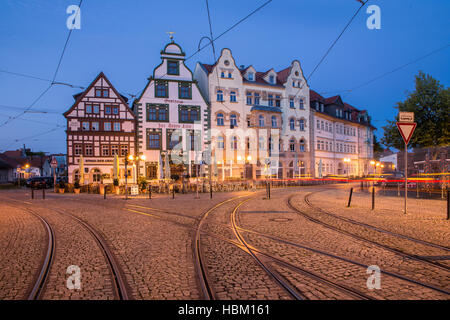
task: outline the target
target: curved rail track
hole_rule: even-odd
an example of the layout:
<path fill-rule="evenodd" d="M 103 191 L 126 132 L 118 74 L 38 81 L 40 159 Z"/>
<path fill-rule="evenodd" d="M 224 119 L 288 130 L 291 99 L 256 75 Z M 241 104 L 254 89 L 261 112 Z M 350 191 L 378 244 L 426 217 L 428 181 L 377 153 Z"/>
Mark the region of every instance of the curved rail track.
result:
<path fill-rule="evenodd" d="M 291 195 L 287 201 L 287 205 L 295 212 L 307 219 L 313 222 L 321 225 L 327 228 L 338 232 L 362 241 L 367 242 L 402 256 L 406 258 L 422 262 L 444 270 L 449 271 L 450 267 L 441 264 L 404 251 L 370 239 L 349 231 L 343 229 L 314 217 L 295 207 L 292 203 L 292 198 L 296 195 Z M 446 252 L 450 251 L 447 247 L 441 246 L 406 236 L 383 229 L 376 227 L 347 218 L 340 217 L 331 213 L 325 211 L 312 205 L 309 200 L 309 196 L 314 193 L 311 193 L 304 196 L 304 200 L 306 204 L 315 210 L 320 210 L 321 213 L 344 222 L 366 228 L 367 229 L 372 230 L 393 236 L 393 237 L 400 238 L 424 245 L 428 245 L 434 247 L 439 246 L 439 249 L 445 250 Z"/>
<path fill-rule="evenodd" d="M 76 221 L 84 227 L 93 237 L 97 243 L 103 254 L 108 265 L 111 275 L 113 286 L 115 293 L 116 297 L 120 300 L 128 300 L 132 298 L 128 291 L 129 291 L 128 286 L 126 282 L 125 277 L 115 256 L 110 249 L 105 239 L 101 236 L 99 232 L 86 222 L 83 220 L 70 213 L 55 209 L 51 209 L 54 211 L 64 215 L 68 216 Z"/>
<path fill-rule="evenodd" d="M 47 237 L 48 241 L 47 243 L 47 247 L 41 267 L 36 280 L 27 298 L 29 300 L 37 300 L 41 297 L 52 263 L 55 251 L 55 238 L 53 229 L 49 223 L 42 217 L 31 210 L 28 209 L 28 211 L 39 219 L 42 223 L 47 232 Z"/>
<path fill-rule="evenodd" d="M 70 213 L 55 209 L 47 209 L 58 213 L 64 216 L 67 216 L 76 221 L 81 225 L 92 235 L 105 258 L 112 277 L 113 288 L 116 298 L 123 300 L 131 299 L 125 278 L 116 258 L 103 238 L 94 228 L 84 221 Z M 26 210 L 38 218 L 43 223 L 48 235 L 48 239 L 47 248 L 43 262 L 36 280 L 27 299 L 30 300 L 36 300 L 41 297 L 55 256 L 55 233 L 50 223 L 38 213 L 27 207 L 24 208 Z M 24 204 L 31 204 L 31 203 L 10 198 L 7 199 Z"/>

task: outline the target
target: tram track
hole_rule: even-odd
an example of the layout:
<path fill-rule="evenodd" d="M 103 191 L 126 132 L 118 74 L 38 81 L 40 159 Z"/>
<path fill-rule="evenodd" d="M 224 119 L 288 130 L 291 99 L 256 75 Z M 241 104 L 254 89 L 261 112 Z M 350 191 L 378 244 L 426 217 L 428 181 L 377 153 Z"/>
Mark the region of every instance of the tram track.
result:
<path fill-rule="evenodd" d="M 91 235 L 97 244 L 104 257 L 109 270 L 112 282 L 115 298 L 119 300 L 128 300 L 132 298 L 130 293 L 129 287 L 126 282 L 125 277 L 120 267 L 114 254 L 113 254 L 106 241 L 95 228 L 86 222 L 72 214 L 58 209 L 50 208 L 44 208 L 46 209 L 67 217 L 75 221 L 91 234 Z M 25 206 L 15 206 L 25 210 L 39 219 L 43 224 L 47 232 L 47 248 L 44 257 L 43 262 L 40 267 L 38 274 L 30 292 L 27 297 L 28 300 L 37 300 L 41 299 L 45 291 L 45 287 L 48 280 L 52 265 L 54 264 L 55 256 L 55 251 L 56 235 L 54 228 L 50 222 L 40 214 L 35 211 L 35 208 L 32 209 L 27 206 L 32 203 L 9 198 L 6 200 L 10 200 L 27 205 Z"/>
<path fill-rule="evenodd" d="M 356 221 L 352 219 L 341 217 L 316 207 L 312 205 L 308 197 L 317 192 L 311 192 L 303 197 L 304 202 L 312 209 L 326 216 L 354 226 L 363 228 L 362 233 L 366 233 L 367 237 L 361 235 L 330 223 L 322 220 L 317 216 L 313 216 L 299 209 L 292 204 L 292 198 L 296 195 L 292 195 L 288 198 L 287 203 L 290 209 L 302 216 L 310 221 L 332 230 L 351 237 L 371 244 L 407 258 L 413 260 L 419 261 L 442 270 L 449 271 L 450 267 L 421 257 L 418 255 L 409 253 L 398 248 L 390 246 L 369 238 L 368 231 L 374 231 L 396 238 L 412 242 L 416 244 L 427 245 L 434 248 L 439 247 L 439 249 L 449 253 L 450 249 L 446 247 L 416 239 L 380 228 Z"/>

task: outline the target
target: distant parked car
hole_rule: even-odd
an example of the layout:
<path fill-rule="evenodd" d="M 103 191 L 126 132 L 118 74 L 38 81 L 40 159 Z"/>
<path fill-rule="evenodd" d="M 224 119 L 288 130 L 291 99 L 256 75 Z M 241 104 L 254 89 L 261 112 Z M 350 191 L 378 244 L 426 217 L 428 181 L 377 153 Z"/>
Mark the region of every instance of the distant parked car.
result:
<path fill-rule="evenodd" d="M 26 182 L 26 186 L 31 188 L 40 189 L 45 188 L 49 188 L 53 186 L 53 179 L 50 177 L 31 177 L 33 178 L 29 178 Z"/>

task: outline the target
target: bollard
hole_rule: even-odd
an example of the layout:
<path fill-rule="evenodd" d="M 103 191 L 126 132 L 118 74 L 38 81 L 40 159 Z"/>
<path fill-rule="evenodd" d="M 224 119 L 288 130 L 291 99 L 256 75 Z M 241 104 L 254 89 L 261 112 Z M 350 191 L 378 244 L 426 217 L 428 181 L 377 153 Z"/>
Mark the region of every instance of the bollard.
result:
<path fill-rule="evenodd" d="M 362 180 L 361 182 L 361 191 L 365 190 L 364 189 L 364 184 Z"/>
<path fill-rule="evenodd" d="M 31 191 L 31 199 L 34 199 L 34 189 L 32 186 Z"/>
<path fill-rule="evenodd" d="M 450 196 L 450 190 L 447 190 L 447 220 L 450 220 L 450 199 L 449 194 Z"/>
<path fill-rule="evenodd" d="M 176 198 L 175 197 L 175 189 L 173 185 L 172 187 L 172 199 Z"/>
<path fill-rule="evenodd" d="M 270 199 L 270 189 L 271 187 L 269 182 L 268 189 L 268 199 Z"/>
<path fill-rule="evenodd" d="M 400 185 L 398 182 L 398 191 L 397 195 L 400 196 Z"/>
<path fill-rule="evenodd" d="M 351 188 L 350 191 L 348 203 L 347 207 L 350 207 L 351 203 L 352 196 L 353 190 L 353 188 Z"/>
<path fill-rule="evenodd" d="M 104 188 L 103 192 L 104 190 L 104 199 L 106 199 L 107 187 L 105 184 Z"/>
<path fill-rule="evenodd" d="M 151 199 L 151 195 L 152 191 L 151 185 L 149 185 L 148 190 L 149 195 L 149 199 Z"/>
<path fill-rule="evenodd" d="M 45 187 L 41 190 L 43 190 L 43 199 L 45 199 Z"/>
<path fill-rule="evenodd" d="M 372 210 L 374 210 L 375 206 L 375 188 L 373 185 L 372 190 Z"/>
<path fill-rule="evenodd" d="M 213 195 L 213 193 L 212 184 L 210 180 L 210 199 L 212 199 Z"/>

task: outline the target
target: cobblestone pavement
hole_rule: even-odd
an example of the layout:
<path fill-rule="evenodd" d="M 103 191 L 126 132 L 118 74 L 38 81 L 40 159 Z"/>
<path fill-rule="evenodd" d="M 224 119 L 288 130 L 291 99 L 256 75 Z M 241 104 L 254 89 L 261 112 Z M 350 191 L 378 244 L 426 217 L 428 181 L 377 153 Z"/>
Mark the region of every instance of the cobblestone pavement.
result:
<path fill-rule="evenodd" d="M 0 300 L 21 299 L 26 299 L 31 289 L 31 285 L 36 277 L 45 254 L 47 237 L 46 231 L 39 219 L 23 209 L 12 206 L 0 200 Z"/>
<path fill-rule="evenodd" d="M 382 189 L 377 192 L 375 200 L 375 210 L 371 211 L 371 194 L 366 191 L 362 191 L 355 185 L 352 198 L 351 207 L 347 208 L 349 192 L 349 187 L 342 187 L 338 189 L 325 189 L 324 191 L 313 193 L 309 198 L 312 204 L 334 214 L 372 225 L 411 237 L 442 245 L 450 248 L 450 221 L 446 221 L 446 200 L 436 200 L 408 198 L 408 210 L 407 215 L 403 214 L 404 202 L 404 197 L 398 197 L 384 196 Z"/>
<path fill-rule="evenodd" d="M 212 200 L 208 194 L 200 194 L 200 199 L 195 199 L 195 194 L 175 195 L 153 195 L 151 199 L 140 197 L 125 201 L 122 196 L 109 196 L 105 201 L 101 195 L 47 194 L 46 200 L 34 199 L 32 207 L 22 201 L 31 202 L 29 192 L 24 190 L 1 192 L 0 198 L 14 198 L 44 217 L 55 229 L 56 253 L 43 299 L 114 299 L 111 277 L 105 258 L 92 236 L 70 216 L 56 212 L 58 210 L 75 215 L 97 230 L 106 241 L 124 273 L 133 299 L 204 299 L 195 265 L 194 240 L 197 227 L 204 212 L 223 201 L 241 196 L 218 207 L 205 218 L 201 235 L 201 250 L 209 281 L 214 295 L 220 299 L 290 299 L 293 298 L 270 277 L 246 251 L 237 246 L 236 237 L 231 227 L 230 216 L 233 209 L 244 198 L 255 197 L 242 205 L 237 213 L 237 221 L 241 233 L 249 244 L 265 254 L 263 262 L 307 299 L 356 299 L 343 287 L 376 299 L 448 299 L 449 295 L 382 273 L 380 290 L 368 290 L 366 284 L 368 276 L 365 265 L 378 265 L 382 271 L 397 273 L 450 291 L 449 272 L 406 258 L 364 241 L 355 239 L 311 222 L 293 211 L 287 204 L 287 198 L 293 195 L 292 204 L 309 214 L 317 213 L 303 201 L 305 195 L 322 189 L 325 195 L 322 199 L 320 192 L 311 196 L 310 201 L 315 206 L 354 218 L 349 210 L 339 210 L 336 204 L 331 205 L 332 191 L 343 198 L 346 191 L 327 186 L 273 189 L 271 200 L 263 200 L 264 192 L 215 193 Z M 17 280 L 16 273 L 0 270 L 0 299 L 22 299 L 30 287 L 43 256 L 46 243 L 45 229 L 37 218 L 30 219 L 25 211 L 17 208 L 13 211 L 4 200 L 0 203 L 0 246 L 5 248 L 0 256 L 0 265 L 12 261 L 30 276 Z M 376 213 L 374 220 L 364 220 L 364 222 L 419 238 L 421 232 L 424 240 L 444 244 L 449 240 L 440 234 L 445 229 L 428 217 L 424 231 L 414 231 L 421 219 L 409 219 L 411 223 L 398 228 L 399 220 Z M 66 289 L 66 267 L 80 265 L 82 290 Z M 434 255 L 438 253 L 425 247 L 421 255 Z M 310 248 L 337 255 L 343 259 L 310 250 Z M 308 247 L 303 248 L 284 242 L 280 238 Z M 15 202 L 11 202 L 11 208 L 15 207 Z M 295 268 L 300 268 L 306 272 L 300 272 Z M 350 262 L 355 261 L 363 266 Z"/>
<path fill-rule="evenodd" d="M 253 201 L 242 206 L 239 216 L 239 223 L 242 228 L 254 230 L 265 235 L 271 235 L 313 248 L 354 260 L 364 265 L 378 265 L 382 271 L 389 271 L 431 284 L 449 291 L 449 272 L 425 264 L 419 261 L 410 260 L 372 244 L 346 236 L 316 224 L 300 216 L 291 210 L 285 203 L 290 194 L 285 193 L 272 196 L 272 199 L 264 203 Z M 279 258 L 344 284 L 348 287 L 363 291 L 375 298 L 390 299 L 421 299 L 448 298 L 448 295 L 391 277 L 383 274 L 382 290 L 369 291 L 366 286 L 367 275 L 366 268 L 357 265 L 302 249 L 249 232 L 244 233 L 249 243 Z M 294 197 L 296 206 L 303 210 L 309 210 L 307 206 L 302 204 L 300 200 L 309 191 L 305 190 Z"/>

